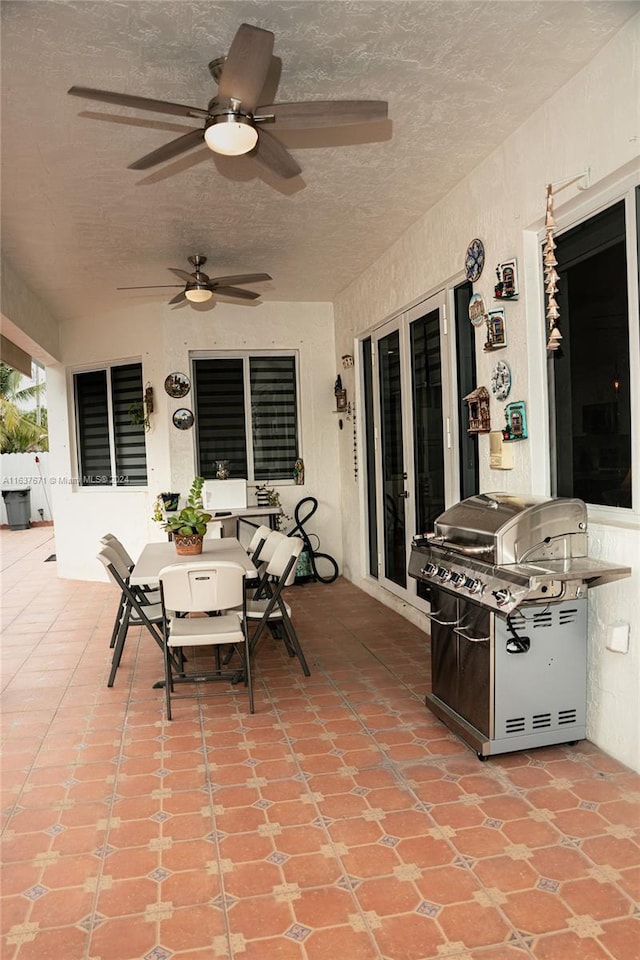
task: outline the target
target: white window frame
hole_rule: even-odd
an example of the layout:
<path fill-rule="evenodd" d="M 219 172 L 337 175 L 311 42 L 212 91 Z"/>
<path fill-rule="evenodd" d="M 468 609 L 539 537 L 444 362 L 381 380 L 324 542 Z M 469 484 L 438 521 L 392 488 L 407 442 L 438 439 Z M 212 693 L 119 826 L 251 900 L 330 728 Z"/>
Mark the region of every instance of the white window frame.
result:
<path fill-rule="evenodd" d="M 84 491 L 93 489 L 125 491 L 139 491 L 148 489 L 149 481 L 149 466 L 145 440 L 145 461 L 147 472 L 147 480 L 145 484 L 117 484 L 115 448 L 115 434 L 111 374 L 113 368 L 134 364 L 141 364 L 142 380 L 144 384 L 144 368 L 141 356 L 92 364 L 70 369 L 68 373 L 68 391 L 72 401 L 73 445 L 73 456 L 77 474 L 73 481 L 74 489 Z M 109 440 L 109 451 L 111 482 L 83 484 L 82 480 L 80 431 L 76 390 L 76 376 L 88 373 L 103 372 L 107 375 L 107 420 Z"/>
<path fill-rule="evenodd" d="M 195 362 L 200 360 L 239 359 L 243 360 L 243 374 L 245 425 L 247 475 L 247 482 L 253 485 L 286 486 L 295 484 L 293 473 L 294 463 L 291 468 L 292 478 L 268 479 L 255 479 L 254 472 L 253 441 L 250 372 L 250 358 L 287 357 L 295 357 L 295 394 L 298 456 L 304 460 L 301 425 L 301 412 L 300 391 L 301 373 L 300 352 L 296 350 L 258 350 L 244 350 L 194 351 L 189 354 L 191 382 L 195 384 Z M 199 469 L 199 453 L 198 444 L 194 442 L 194 454 L 196 461 L 196 469 Z M 197 396 L 194 411 L 197 417 Z"/>
<path fill-rule="evenodd" d="M 635 172 L 621 178 L 608 187 L 588 196 L 580 195 L 554 212 L 557 236 L 581 224 L 619 202 L 625 202 L 625 215 L 629 325 L 629 357 L 631 422 L 632 508 L 587 504 L 589 520 L 595 523 L 640 526 L 640 409 L 640 312 L 638 286 L 638 237 L 635 231 L 640 230 L 640 215 L 636 208 L 636 188 L 640 187 L 640 176 Z M 529 381 L 532 390 L 537 382 L 543 385 L 540 409 L 540 421 L 531 432 L 533 441 L 531 462 L 534 492 L 550 495 L 554 452 L 551 448 L 550 413 L 551 385 L 549 379 L 546 348 L 547 334 L 545 314 L 544 279 L 541 250 L 546 235 L 543 227 L 525 234 L 525 254 L 527 274 L 533 293 L 528 305 Z M 562 332 L 562 316 L 558 324 Z"/>

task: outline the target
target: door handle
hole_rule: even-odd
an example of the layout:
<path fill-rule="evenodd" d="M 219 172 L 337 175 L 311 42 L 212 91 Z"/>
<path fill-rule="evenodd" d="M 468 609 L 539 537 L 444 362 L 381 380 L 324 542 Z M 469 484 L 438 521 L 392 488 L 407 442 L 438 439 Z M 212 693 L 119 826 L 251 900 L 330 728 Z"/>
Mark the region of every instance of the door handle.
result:
<path fill-rule="evenodd" d="M 396 495 L 400 498 L 405 498 L 405 499 L 409 497 L 409 493 L 408 491 L 404 491 Z"/>

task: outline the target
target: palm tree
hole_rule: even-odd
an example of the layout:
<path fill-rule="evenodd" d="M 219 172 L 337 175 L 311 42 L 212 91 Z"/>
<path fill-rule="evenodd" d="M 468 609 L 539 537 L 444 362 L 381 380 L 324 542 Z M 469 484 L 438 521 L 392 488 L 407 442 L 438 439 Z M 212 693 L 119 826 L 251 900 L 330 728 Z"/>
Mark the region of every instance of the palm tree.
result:
<path fill-rule="evenodd" d="M 46 425 L 37 423 L 33 411 L 24 410 L 23 405 L 40 398 L 45 386 L 45 384 L 37 383 L 27 387 L 22 386 L 23 375 L 4 363 L 0 363 L 0 453 L 41 451 L 48 449 L 48 437 Z"/>

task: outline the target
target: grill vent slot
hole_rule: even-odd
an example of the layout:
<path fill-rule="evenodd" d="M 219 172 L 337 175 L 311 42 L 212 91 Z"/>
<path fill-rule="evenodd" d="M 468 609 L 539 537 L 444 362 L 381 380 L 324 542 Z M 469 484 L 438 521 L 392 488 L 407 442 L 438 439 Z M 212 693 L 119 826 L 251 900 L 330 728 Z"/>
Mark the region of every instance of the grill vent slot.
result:
<path fill-rule="evenodd" d="M 571 708 L 573 709 L 560 710 L 558 714 L 558 724 L 561 725 L 568 724 L 572 724 L 577 722 L 577 712 L 575 708 Z"/>
<path fill-rule="evenodd" d="M 540 627 L 549 627 L 553 626 L 553 610 L 542 610 L 534 613 L 533 624 L 534 629 Z"/>
<path fill-rule="evenodd" d="M 559 611 L 558 617 L 559 625 L 562 626 L 575 623 L 577 619 L 578 612 L 576 608 L 572 608 L 564 609 L 564 608 Z"/>
<path fill-rule="evenodd" d="M 551 713 L 545 713 L 533 715 L 532 720 L 532 725 L 533 729 L 545 728 L 551 726 Z"/>
<path fill-rule="evenodd" d="M 520 732 L 524 732 L 525 728 L 525 717 L 519 717 L 506 720 L 505 725 L 505 732 L 508 734 L 516 733 Z"/>

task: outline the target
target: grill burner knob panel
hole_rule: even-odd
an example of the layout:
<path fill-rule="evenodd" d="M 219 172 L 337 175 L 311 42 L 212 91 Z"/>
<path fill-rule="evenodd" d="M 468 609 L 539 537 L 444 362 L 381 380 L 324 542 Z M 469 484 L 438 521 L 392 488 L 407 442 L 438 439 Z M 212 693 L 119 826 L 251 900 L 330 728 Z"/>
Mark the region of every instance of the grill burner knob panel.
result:
<path fill-rule="evenodd" d="M 463 586 L 465 579 L 465 574 L 460 572 L 455 572 L 451 574 L 450 581 L 453 586 L 457 588 Z"/>
<path fill-rule="evenodd" d="M 439 579 L 443 582 L 447 582 L 452 577 L 451 571 L 446 568 L 442 567 L 438 567 L 437 571 L 437 575 Z"/>
<path fill-rule="evenodd" d="M 431 562 L 427 562 L 420 572 L 426 576 L 434 576 L 437 572 L 438 569 L 437 565 Z"/>

